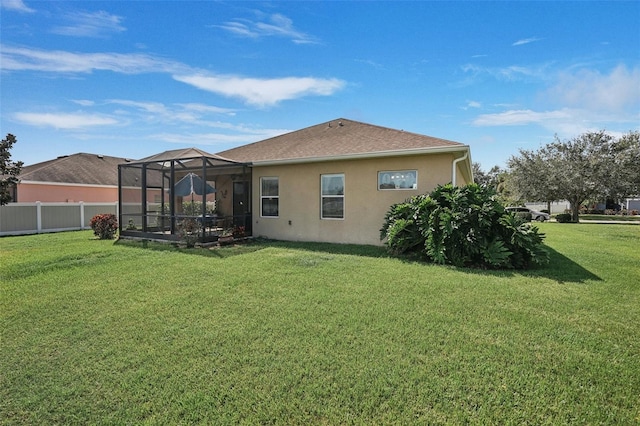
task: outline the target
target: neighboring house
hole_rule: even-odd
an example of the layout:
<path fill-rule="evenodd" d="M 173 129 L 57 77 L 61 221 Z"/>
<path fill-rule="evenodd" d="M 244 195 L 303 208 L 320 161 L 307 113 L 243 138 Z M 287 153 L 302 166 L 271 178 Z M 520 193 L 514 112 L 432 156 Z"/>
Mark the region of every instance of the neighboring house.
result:
<path fill-rule="evenodd" d="M 84 153 L 77 154 L 61 156 L 55 159 L 23 167 L 17 187 L 16 198 L 12 201 L 21 203 L 30 202 L 118 202 L 118 164 L 130 161 L 124 158 Z"/>
<path fill-rule="evenodd" d="M 146 224 L 139 230 L 125 231 L 124 235 L 174 239 L 179 229 L 179 202 L 170 201 L 178 195 L 171 188 L 188 173 L 196 173 L 215 189 L 219 215 L 233 217 L 233 224 L 243 224 L 253 236 L 284 240 L 366 244 L 380 244 L 379 233 L 385 214 L 392 205 L 415 195 L 428 193 L 438 185 L 452 182 L 457 185 L 463 185 L 473 181 L 469 146 L 460 143 L 344 119 L 338 119 L 215 154 L 208 154 L 193 149 L 189 152 L 169 152 L 121 166 L 121 184 L 125 214 L 120 223 L 139 218 Z M 159 220 L 160 214 L 148 207 L 150 193 L 132 185 L 134 175 L 164 182 L 158 194 L 169 194 L 153 201 L 169 206 L 168 219 L 171 225 Z M 236 220 L 245 212 L 247 217 L 244 222 Z M 211 241 L 207 235 L 203 232 L 202 241 Z M 163 222 L 163 228 L 151 224 Z"/>

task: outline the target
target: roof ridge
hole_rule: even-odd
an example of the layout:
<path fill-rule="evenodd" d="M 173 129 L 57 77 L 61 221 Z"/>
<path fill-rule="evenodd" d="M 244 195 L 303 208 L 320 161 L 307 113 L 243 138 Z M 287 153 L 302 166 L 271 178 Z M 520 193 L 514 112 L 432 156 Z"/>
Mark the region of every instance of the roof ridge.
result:
<path fill-rule="evenodd" d="M 344 120 L 359 124 L 378 128 L 394 132 L 399 132 L 413 135 L 421 137 L 425 137 L 446 142 L 464 145 L 462 143 L 442 138 L 419 133 L 413 131 L 409 131 L 402 129 L 397 129 L 385 126 L 369 123 L 354 120 L 342 118 L 338 120 Z"/>
<path fill-rule="evenodd" d="M 268 138 L 245 144 L 235 147 L 223 150 L 218 153 L 229 151 L 238 148 L 242 148 L 252 146 L 256 144 L 262 143 L 273 139 L 281 137 L 285 135 L 292 135 L 306 130 L 324 125 L 330 124 L 331 122 L 338 121 L 338 122 L 342 120 L 346 121 L 357 122 L 349 119 L 341 118 L 337 118 L 335 119 L 329 120 L 325 122 L 304 127 L 304 128 L 289 131 L 278 135 L 272 136 Z M 365 122 L 360 124 L 366 124 Z"/>

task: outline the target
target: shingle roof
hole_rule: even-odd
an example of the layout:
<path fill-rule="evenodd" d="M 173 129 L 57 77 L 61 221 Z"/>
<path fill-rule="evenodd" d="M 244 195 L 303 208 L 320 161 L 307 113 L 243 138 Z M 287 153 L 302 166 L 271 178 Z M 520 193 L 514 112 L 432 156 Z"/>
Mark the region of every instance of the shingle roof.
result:
<path fill-rule="evenodd" d="M 78 153 L 59 157 L 55 159 L 23 167 L 20 177 L 21 181 L 29 181 L 85 184 L 118 186 L 118 165 L 130 161 L 124 158 L 107 156 L 85 153 Z"/>
<path fill-rule="evenodd" d="M 234 148 L 217 154 L 237 161 L 252 162 L 307 159 L 329 157 L 333 158 L 343 156 L 405 151 L 410 150 L 425 150 L 450 147 L 454 149 L 467 146 L 460 143 L 404 131 L 364 123 L 341 118 L 254 143 Z"/>

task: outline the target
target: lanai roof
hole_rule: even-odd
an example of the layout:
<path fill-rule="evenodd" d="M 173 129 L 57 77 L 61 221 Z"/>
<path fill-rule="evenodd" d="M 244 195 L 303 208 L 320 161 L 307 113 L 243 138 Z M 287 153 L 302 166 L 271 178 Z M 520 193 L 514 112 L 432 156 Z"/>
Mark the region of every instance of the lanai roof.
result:
<path fill-rule="evenodd" d="M 135 161 L 137 163 L 142 163 L 161 162 L 175 160 L 185 160 L 197 158 L 206 158 L 211 160 L 229 163 L 236 163 L 237 161 L 228 159 L 216 154 L 212 154 L 194 147 L 195 148 L 188 148 L 173 150 L 169 150 Z"/>
<path fill-rule="evenodd" d="M 118 186 L 118 164 L 126 163 L 130 160 L 124 158 L 84 153 L 76 153 L 76 154 L 61 156 L 55 159 L 26 166 L 23 167 L 19 178 L 24 181 L 67 183 L 100 185 L 113 186 Z"/>
<path fill-rule="evenodd" d="M 458 151 L 469 148 L 465 145 L 457 142 L 379 126 L 341 118 L 275 137 L 221 152 L 217 154 L 236 161 L 259 163 L 261 162 L 305 160 L 354 156 L 362 156 L 385 153 L 395 153 L 433 150 Z"/>

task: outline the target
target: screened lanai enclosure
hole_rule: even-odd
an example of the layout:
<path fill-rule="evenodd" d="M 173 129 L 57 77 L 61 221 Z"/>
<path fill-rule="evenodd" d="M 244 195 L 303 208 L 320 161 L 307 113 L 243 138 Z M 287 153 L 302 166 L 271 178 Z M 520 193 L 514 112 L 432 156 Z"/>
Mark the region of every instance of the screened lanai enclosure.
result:
<path fill-rule="evenodd" d="M 119 165 L 119 224 L 121 237 L 208 243 L 231 237 L 239 238 L 251 235 L 251 164 L 237 162 L 193 148 L 168 151 L 137 161 Z"/>

